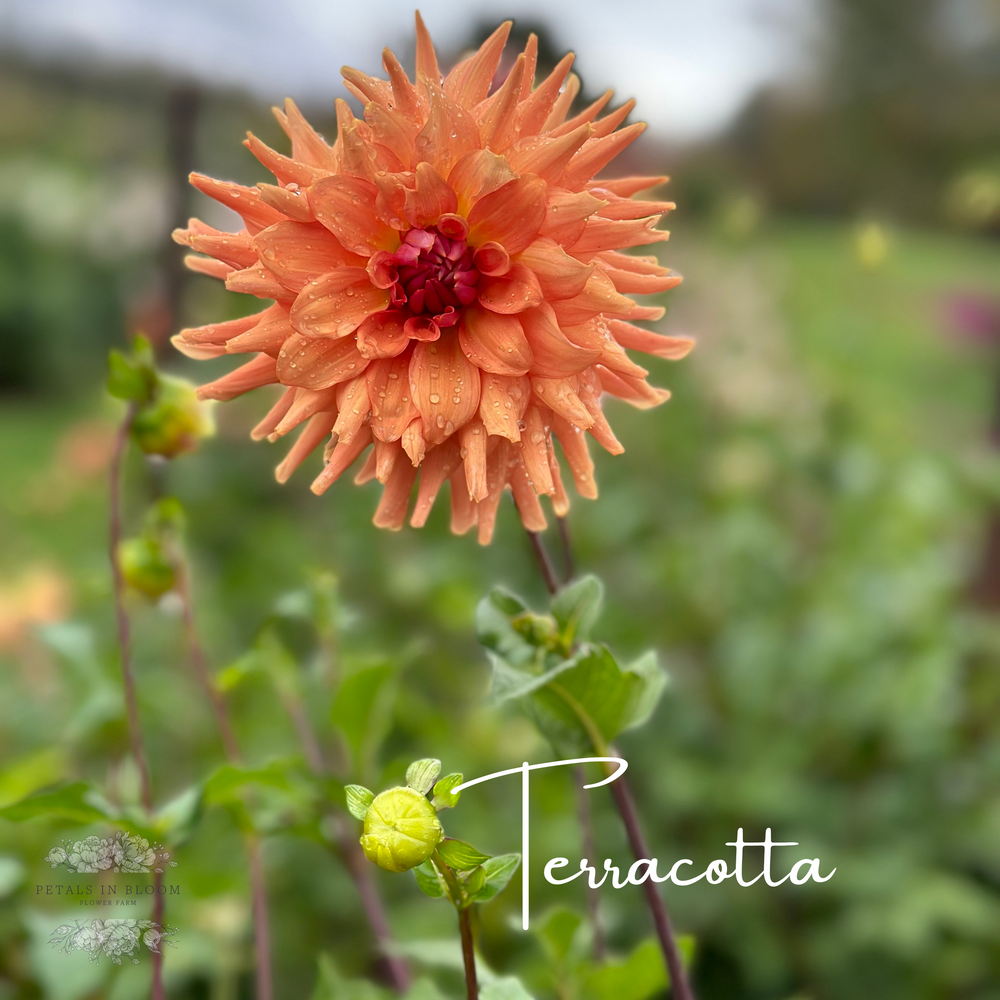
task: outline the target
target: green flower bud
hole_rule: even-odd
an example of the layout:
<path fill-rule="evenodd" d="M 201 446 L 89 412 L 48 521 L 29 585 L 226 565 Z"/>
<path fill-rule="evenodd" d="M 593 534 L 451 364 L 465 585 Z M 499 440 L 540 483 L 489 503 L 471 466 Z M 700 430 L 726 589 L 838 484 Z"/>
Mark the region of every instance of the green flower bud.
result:
<path fill-rule="evenodd" d="M 151 400 L 139 408 L 132 423 L 132 438 L 143 452 L 170 458 L 195 449 L 200 439 L 214 433 L 214 423 L 210 410 L 211 404 L 198 399 L 195 386 L 185 380 L 158 374 L 155 391 Z"/>
<path fill-rule="evenodd" d="M 425 796 L 410 788 L 398 787 L 377 795 L 365 815 L 364 830 L 360 842 L 367 858 L 385 870 L 392 872 L 402 872 L 417 867 L 429 858 L 443 837 L 443 831 L 435 809 Z"/>
<path fill-rule="evenodd" d="M 125 540 L 118 547 L 118 559 L 120 568 L 127 585 L 152 600 L 157 600 L 175 587 L 176 579 L 175 568 L 168 558 L 163 546 L 155 537 L 142 536 Z"/>

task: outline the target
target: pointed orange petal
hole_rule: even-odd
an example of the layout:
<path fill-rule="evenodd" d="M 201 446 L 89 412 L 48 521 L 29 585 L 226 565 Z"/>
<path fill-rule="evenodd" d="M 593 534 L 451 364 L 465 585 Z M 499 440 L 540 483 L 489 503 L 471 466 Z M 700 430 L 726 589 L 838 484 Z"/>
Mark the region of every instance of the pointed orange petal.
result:
<path fill-rule="evenodd" d="M 448 98 L 440 86 L 424 80 L 429 100 L 429 111 L 426 123 L 414 141 L 414 160 L 429 162 L 442 177 L 448 178 L 452 169 L 464 155 L 481 147 L 478 128 L 470 112 L 464 110 Z"/>
<path fill-rule="evenodd" d="M 210 232 L 194 232 L 190 230 L 176 230 L 171 234 L 174 241 L 190 247 L 198 253 L 209 255 L 238 269 L 249 267 L 259 262 L 254 246 L 252 237 L 247 232 L 237 233 L 227 233 L 214 230 Z"/>
<path fill-rule="evenodd" d="M 292 189 L 262 183 L 258 185 L 261 201 L 294 221 L 303 222 L 314 222 L 314 217 L 309 205 L 307 196 L 304 191 L 298 188 Z"/>
<path fill-rule="evenodd" d="M 608 319 L 602 316 L 597 316 L 579 324 L 570 324 L 560 323 L 560 327 L 568 339 L 578 346 L 599 351 L 598 363 L 619 374 L 632 377 L 645 378 L 649 372 L 631 360 L 612 335 Z"/>
<path fill-rule="evenodd" d="M 582 429 L 588 429 L 593 423 L 593 419 L 580 399 L 577 390 L 578 382 L 575 377 L 557 378 L 544 378 L 532 376 L 531 381 L 533 392 L 543 404 L 550 408 L 555 415 Z"/>
<path fill-rule="evenodd" d="M 410 337 L 405 331 L 401 313 L 389 311 L 375 313 L 366 318 L 357 329 L 356 334 L 358 348 L 362 355 L 371 359 L 396 357 L 404 351 L 409 343 Z"/>
<path fill-rule="evenodd" d="M 256 441 L 264 440 L 273 432 L 292 405 L 299 390 L 293 387 L 285 389 L 266 416 L 251 430 L 251 438 Z"/>
<path fill-rule="evenodd" d="M 401 461 L 395 463 L 384 489 L 372 522 L 377 526 L 391 530 L 401 530 L 405 521 L 413 485 L 417 475 L 417 469 L 409 463 Z"/>
<path fill-rule="evenodd" d="M 691 338 L 660 335 L 620 320 L 610 320 L 609 325 L 612 333 L 616 340 L 624 347 L 669 360 L 678 360 L 686 356 L 696 344 Z"/>
<path fill-rule="evenodd" d="M 409 368 L 409 377 L 412 399 L 423 421 L 426 442 L 432 446 L 447 438 L 476 414 L 480 398 L 480 370 L 465 356 L 456 337 L 448 336 L 433 342 L 419 342 L 414 346 Z"/>
<path fill-rule="evenodd" d="M 592 126 L 585 124 L 561 137 L 555 138 L 547 135 L 530 137 L 519 141 L 506 154 L 512 168 L 520 173 L 533 173 L 554 184 L 564 173 L 569 162 L 586 141 L 591 138 Z"/>
<path fill-rule="evenodd" d="M 227 341 L 251 329 L 266 318 L 283 311 L 278 305 L 272 305 L 261 312 L 236 319 L 182 330 L 172 338 L 172 342 L 184 353 L 201 346 L 224 348 Z"/>
<path fill-rule="evenodd" d="M 590 139 L 572 159 L 563 176 L 561 183 L 570 190 L 579 190 L 646 129 L 645 123 L 638 122 L 608 136 Z"/>
<path fill-rule="evenodd" d="M 367 257 L 376 250 L 395 250 L 399 244 L 398 233 L 385 223 L 376 212 L 377 189 L 374 183 L 359 177 L 333 176 L 321 180 L 309 188 L 308 195 L 310 206 L 317 220 L 334 234 L 346 249 Z"/>
<path fill-rule="evenodd" d="M 554 491 L 551 497 L 553 509 L 557 517 L 564 517 L 569 513 L 570 503 L 562 479 L 559 464 L 550 439 L 548 449 L 549 465 L 554 487 Z"/>
<path fill-rule="evenodd" d="M 321 495 L 353 464 L 360 455 L 371 443 L 371 430 L 367 427 L 363 427 L 351 441 L 340 439 L 330 455 L 329 459 L 323 470 L 309 487 L 314 494 Z"/>
<path fill-rule="evenodd" d="M 272 173 L 281 185 L 296 184 L 304 187 L 310 185 L 322 177 L 328 175 L 331 171 L 311 166 L 295 159 L 287 157 L 272 149 L 248 131 L 244 144 L 262 165 Z"/>
<path fill-rule="evenodd" d="M 383 51 L 382 63 L 389 77 L 392 90 L 394 104 L 405 116 L 413 118 L 418 107 L 417 93 L 394 54 L 386 47 Z"/>
<path fill-rule="evenodd" d="M 659 176 L 631 176 L 623 178 L 605 179 L 596 180 L 594 184 L 605 190 L 624 198 L 628 198 L 637 193 L 657 187 L 668 182 L 670 178 L 664 175 Z"/>
<path fill-rule="evenodd" d="M 445 82 L 445 88 L 458 103 L 467 108 L 472 108 L 486 98 L 492 81 L 497 70 L 513 22 L 509 20 L 502 23 L 484 42 L 474 56 L 467 60 L 460 77 L 453 80 L 451 72 Z"/>
<path fill-rule="evenodd" d="M 597 213 L 604 218 L 622 220 L 628 220 L 646 218 L 655 215 L 662 215 L 676 208 L 675 202 L 666 201 L 641 201 L 619 197 L 611 192 L 606 191 L 598 186 L 588 186 L 588 190 L 603 197 L 607 204 Z"/>
<path fill-rule="evenodd" d="M 291 98 L 286 98 L 284 113 L 274 108 L 275 115 L 292 142 L 292 155 L 294 159 L 333 171 L 339 167 L 334 151 L 308 123 Z"/>
<path fill-rule="evenodd" d="M 189 177 L 190 183 L 200 191 L 241 215 L 250 234 L 254 235 L 262 229 L 281 220 L 282 216 L 274 209 L 261 202 L 257 191 L 234 183 L 219 181 L 198 173 L 191 173 Z"/>
<path fill-rule="evenodd" d="M 589 499 L 596 499 L 598 495 L 594 474 L 594 466 L 588 450 L 586 436 L 580 428 L 565 420 L 557 413 L 553 417 L 553 430 L 558 438 L 572 473 L 577 492 L 582 496 Z"/>
<path fill-rule="evenodd" d="M 294 298 L 294 293 L 281 284 L 273 274 L 263 265 L 258 264 L 238 271 L 233 271 L 225 276 L 225 285 L 227 290 L 243 294 L 249 294 L 261 298 L 268 298 L 289 304 Z"/>
<path fill-rule="evenodd" d="M 316 338 L 340 338 L 351 334 L 367 316 L 384 311 L 389 303 L 389 292 L 372 285 L 367 272 L 360 267 L 344 267 L 336 269 L 309 283 L 299 294 L 291 308 L 289 321 L 299 333 Z"/>
<path fill-rule="evenodd" d="M 419 11 L 416 11 L 416 73 L 418 78 L 424 76 L 436 83 L 440 82 L 441 76 L 433 44 Z"/>
<path fill-rule="evenodd" d="M 352 440 L 362 429 L 369 430 L 368 420 L 371 413 L 371 407 L 365 374 L 337 385 L 337 395 L 338 417 L 333 429 L 339 440 L 346 443 Z"/>
<path fill-rule="evenodd" d="M 643 274 L 606 267 L 603 271 L 609 278 L 617 291 L 624 294 L 654 294 L 672 289 L 681 283 L 683 279 L 681 275 L 670 272 L 663 275 Z"/>
<path fill-rule="evenodd" d="M 402 356 L 389 359 L 377 360 L 371 363 L 366 371 L 367 389 L 372 411 L 371 425 L 374 436 L 381 441 L 395 441 L 401 437 L 404 430 L 418 414 L 412 401 L 409 382 L 409 357 Z"/>
<path fill-rule="evenodd" d="M 428 162 L 417 163 L 415 174 L 416 186 L 414 191 L 407 190 L 405 196 L 405 214 L 412 226 L 422 228 L 436 224 L 442 215 L 454 213 L 457 207 L 457 201 L 454 191 L 440 176 Z"/>
<path fill-rule="evenodd" d="M 559 323 L 569 325 L 582 323 L 599 314 L 628 315 L 636 304 L 617 292 L 612 282 L 602 270 L 597 269 L 590 276 L 583 290 L 578 295 L 553 302 L 553 308 Z"/>
<path fill-rule="evenodd" d="M 321 412 L 312 417 L 306 425 L 284 459 L 278 466 L 275 471 L 276 480 L 282 484 L 286 483 L 292 474 L 315 449 L 329 434 L 336 416 L 334 412 Z"/>
<path fill-rule="evenodd" d="M 610 454 L 617 455 L 624 452 L 624 448 L 616 437 L 607 421 L 600 404 L 600 397 L 602 390 L 597 374 L 593 369 L 589 369 L 580 375 L 580 386 L 578 392 L 580 398 L 594 422 L 588 431 Z"/>
<path fill-rule="evenodd" d="M 398 457 L 403 456 L 403 450 L 398 441 L 388 442 L 381 441 L 375 438 L 374 443 L 375 469 L 375 478 L 382 484 L 386 483 Z"/>
<path fill-rule="evenodd" d="M 533 354 L 532 374 L 557 379 L 576 374 L 598 360 L 600 351 L 579 347 L 571 343 L 560 329 L 552 308 L 544 302 L 540 307 L 526 311 L 520 317 L 522 327 Z"/>
<path fill-rule="evenodd" d="M 480 419 L 471 419 L 459 432 L 461 450 L 464 466 L 467 486 L 470 497 L 478 503 L 487 496 L 487 433 Z"/>
<path fill-rule="evenodd" d="M 543 127 L 547 118 L 552 112 L 559 95 L 559 90 L 567 76 L 575 57 L 570 53 L 562 58 L 549 75 L 524 101 L 519 112 L 520 133 L 524 136 L 532 136 L 538 133 Z"/>
<path fill-rule="evenodd" d="M 516 314 L 540 304 L 544 298 L 538 279 L 532 269 L 520 264 L 515 264 L 503 275 L 482 275 L 477 285 L 478 302 L 491 311 L 504 314 Z"/>
<path fill-rule="evenodd" d="M 500 499 L 508 481 L 510 466 L 510 452 L 511 446 L 505 439 L 500 439 L 489 455 L 487 461 L 487 496 L 477 504 L 478 522 L 478 542 L 482 545 L 489 544 L 492 539 Z"/>
<path fill-rule="evenodd" d="M 555 489 L 548 461 L 548 453 L 550 445 L 550 427 L 546 421 L 551 412 L 546 408 L 544 417 L 541 407 L 529 406 L 524 416 L 525 432 L 521 444 L 521 453 L 529 481 L 537 493 L 552 494 Z"/>
<path fill-rule="evenodd" d="M 370 362 L 361 356 L 353 339 L 347 338 L 332 340 L 295 334 L 284 343 L 277 357 L 277 373 L 281 383 L 312 389 L 324 389 L 360 374 Z"/>
<path fill-rule="evenodd" d="M 312 390 L 299 388 L 291 389 L 295 394 L 294 402 L 269 435 L 269 439 L 273 442 L 319 412 L 331 412 L 331 425 L 337 413 L 335 386 L 324 390 Z"/>
<path fill-rule="evenodd" d="M 549 237 L 565 246 L 570 246 L 582 236 L 586 227 L 587 219 L 595 214 L 605 203 L 587 192 L 575 193 L 563 190 L 550 190 L 546 205 L 546 215 L 538 235 Z"/>
<path fill-rule="evenodd" d="M 477 201 L 468 216 L 470 230 L 468 240 L 475 246 L 488 241 L 498 242 L 511 254 L 519 252 L 527 247 L 537 235 L 546 215 L 546 194 L 547 186 L 541 178 L 525 176 L 511 181 Z"/>
<path fill-rule="evenodd" d="M 512 376 L 526 374 L 532 365 L 532 353 L 522 328 L 516 316 L 501 315 L 476 306 L 469 306 L 464 312 L 459 331 L 459 341 L 464 354 L 480 369 L 494 374 Z"/>
<path fill-rule="evenodd" d="M 222 261 L 195 255 L 185 255 L 183 263 L 191 271 L 224 281 L 228 279 L 231 274 L 244 272 L 235 272 L 232 266 Z M 272 297 L 268 295 L 262 295 L 258 297 Z M 261 283 L 257 280 L 255 287 Z M 257 294 L 251 291 L 247 294 Z"/>
<path fill-rule="evenodd" d="M 635 246 L 646 245 L 669 240 L 669 231 L 655 229 L 659 216 L 646 219 L 623 221 L 610 220 L 594 216 L 587 220 L 583 233 L 570 249 L 573 254 L 580 257 L 587 257 L 598 252 Z"/>
<path fill-rule="evenodd" d="M 460 466 L 462 460 L 459 448 L 453 437 L 431 450 L 421 464 L 419 489 L 410 523 L 414 527 L 421 527 L 425 524 L 441 486 L 451 473 Z"/>
<path fill-rule="evenodd" d="M 481 377 L 481 397 L 479 411 L 479 417 L 490 434 L 504 437 L 513 442 L 519 441 L 521 437 L 519 426 L 531 395 L 530 381 L 525 377 L 509 377 L 484 373 Z"/>
<path fill-rule="evenodd" d="M 565 123 L 566 117 L 573 103 L 580 91 L 581 86 L 579 77 L 575 73 L 570 73 L 563 88 L 555 102 L 552 109 L 540 131 L 544 132 L 557 130 Z M 583 122 L 570 122 L 566 132 L 576 127 Z"/>
<path fill-rule="evenodd" d="M 458 212 L 466 215 L 479 199 L 489 194 L 515 179 L 515 175 L 505 158 L 488 150 L 484 149 L 471 151 L 460 159 L 448 177 L 448 183 L 455 190 L 458 200 Z"/>
<path fill-rule="evenodd" d="M 483 103 L 482 108 L 477 110 L 477 119 L 482 143 L 496 152 L 503 152 L 517 136 L 514 131 L 515 115 L 521 91 L 525 68 L 525 60 L 522 53 L 517 59 L 507 78 L 495 94 Z"/>
<path fill-rule="evenodd" d="M 267 313 L 255 327 L 227 341 L 225 347 L 227 353 L 252 353 L 261 352 L 276 357 L 281 346 L 294 332 L 288 320 L 288 314 L 285 308 L 276 304 Z"/>
<path fill-rule="evenodd" d="M 551 300 L 570 298 L 582 292 L 595 267 L 591 264 L 586 264 L 569 255 L 556 241 L 548 237 L 539 237 L 517 257 L 517 261 L 531 269 L 537 278 L 545 300 Z"/>
<path fill-rule="evenodd" d="M 450 474 L 451 531 L 458 536 L 464 534 L 478 523 L 479 513 L 478 505 L 469 496 L 462 472 L 458 471 Z"/>
<path fill-rule="evenodd" d="M 632 378 L 611 371 L 599 365 L 597 371 L 603 390 L 622 399 L 640 409 L 648 409 L 659 405 L 669 399 L 671 394 L 668 390 L 650 386 L 643 380 Z"/>
<path fill-rule="evenodd" d="M 363 104 L 373 101 L 383 105 L 391 105 L 393 101 L 393 95 L 391 83 L 368 75 L 352 67 L 344 66 L 341 69 L 341 74 L 344 80 L 352 85 Z"/>
<path fill-rule="evenodd" d="M 576 128 L 585 123 L 592 122 L 603 108 L 608 104 L 614 92 L 609 89 L 583 111 L 571 119 L 551 128 L 552 135 L 561 135 Z"/>
<path fill-rule="evenodd" d="M 509 482 L 516 507 L 526 530 L 533 532 L 545 531 L 547 524 L 543 510 L 522 463 L 518 461 L 512 465 L 509 471 Z"/>
<path fill-rule="evenodd" d="M 300 292 L 309 280 L 340 267 L 365 267 L 365 259 L 345 249 L 329 231 L 319 224 L 284 221 L 261 231 L 252 241 L 263 263 L 285 287 L 295 292 Z"/>
<path fill-rule="evenodd" d="M 275 384 L 278 380 L 275 358 L 262 354 L 224 376 L 199 388 L 196 393 L 201 400 L 212 399 L 222 401 L 228 401 L 256 388 L 269 384 Z"/>
<path fill-rule="evenodd" d="M 426 453 L 427 443 L 422 430 L 422 422 L 418 415 L 405 427 L 401 437 L 401 446 L 409 458 L 414 467 L 420 466 Z"/>
<path fill-rule="evenodd" d="M 636 103 L 634 99 L 630 99 L 617 109 L 600 119 L 594 122 L 594 133 L 597 138 L 609 135 L 617 129 L 634 108 Z"/>

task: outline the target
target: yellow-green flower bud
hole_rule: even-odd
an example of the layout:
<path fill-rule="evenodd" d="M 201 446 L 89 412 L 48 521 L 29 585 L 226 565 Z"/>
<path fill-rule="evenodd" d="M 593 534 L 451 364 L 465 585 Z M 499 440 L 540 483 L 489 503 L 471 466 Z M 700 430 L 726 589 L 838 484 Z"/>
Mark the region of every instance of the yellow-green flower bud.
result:
<path fill-rule="evenodd" d="M 185 380 L 158 374 L 155 393 L 151 401 L 140 407 L 132 422 L 132 438 L 143 452 L 171 458 L 196 448 L 199 440 L 214 433 L 214 423 L 210 410 L 211 404 L 198 399 L 195 386 Z"/>
<path fill-rule="evenodd" d="M 385 870 L 392 872 L 403 872 L 418 866 L 429 858 L 443 837 L 443 831 L 435 809 L 425 796 L 408 787 L 398 787 L 376 795 L 365 816 L 364 829 L 360 842 L 367 858 Z"/>
<path fill-rule="evenodd" d="M 157 600 L 172 589 L 176 582 L 175 568 L 167 556 L 162 545 L 157 539 L 145 536 L 123 540 L 118 549 L 118 559 L 122 574 L 128 586 L 152 600 Z"/>

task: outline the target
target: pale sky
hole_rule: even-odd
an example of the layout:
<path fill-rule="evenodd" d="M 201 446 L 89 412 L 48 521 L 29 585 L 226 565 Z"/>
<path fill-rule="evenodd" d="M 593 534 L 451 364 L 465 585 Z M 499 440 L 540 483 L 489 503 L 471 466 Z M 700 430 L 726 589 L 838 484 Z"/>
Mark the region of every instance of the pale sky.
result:
<path fill-rule="evenodd" d="M 613 86 L 619 101 L 634 95 L 638 101 L 636 115 L 665 137 L 681 141 L 702 137 L 725 125 L 761 84 L 806 75 L 815 63 L 821 0 L 489 0 L 422 0 L 419 7 L 439 47 L 451 52 L 463 43 L 476 25 L 520 16 L 549 25 L 557 48 L 575 50 L 578 67 L 592 93 Z M 414 3 L 393 0 L 0 0 L 0 36 L 32 51 L 49 55 L 92 55 L 110 63 L 152 64 L 217 82 L 247 87 L 273 103 L 288 95 L 310 104 L 343 95 L 338 70 L 345 63 L 379 76 L 381 47 L 388 45 L 403 56 L 411 47 Z"/>

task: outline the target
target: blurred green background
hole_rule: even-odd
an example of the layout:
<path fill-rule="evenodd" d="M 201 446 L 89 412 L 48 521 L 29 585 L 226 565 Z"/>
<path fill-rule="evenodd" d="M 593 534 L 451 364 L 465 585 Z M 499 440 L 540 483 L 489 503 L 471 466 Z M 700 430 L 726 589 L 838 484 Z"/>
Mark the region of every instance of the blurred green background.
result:
<path fill-rule="evenodd" d="M 609 604 L 599 634 L 624 655 L 657 648 L 673 680 L 652 724 L 622 740 L 652 852 L 662 860 L 727 858 L 737 827 L 795 841 L 838 873 L 822 887 L 664 886 L 675 924 L 697 938 L 696 981 L 702 1000 L 1000 999 L 1000 394 L 1000 9 L 995 2 L 832 0 L 822 10 L 808 85 L 763 88 L 723 130 L 682 145 L 651 132 L 620 169 L 671 173 L 678 206 L 661 260 L 685 275 L 660 329 L 697 336 L 698 350 L 681 364 L 649 363 L 674 399 L 652 413 L 607 403 L 624 456 L 597 454 L 600 501 L 574 501 L 569 521 L 578 566 L 605 579 Z M 171 222 L 208 211 L 181 183 L 188 169 L 253 183 L 263 175 L 239 143 L 247 128 L 283 149 L 265 102 L 237 89 L 101 62 L 45 59 L 10 45 L 0 66 L 0 663 L 0 807 L 59 781 L 86 779 L 115 801 L 135 796 L 117 671 L 106 546 L 106 471 L 118 409 L 102 390 L 107 350 L 142 329 L 159 345 L 164 366 L 201 382 L 225 368 L 174 357 L 166 338 L 176 328 L 248 312 L 254 305 L 179 269 L 180 250 L 166 240 Z M 369 525 L 379 489 L 342 482 L 320 499 L 308 492 L 308 470 L 280 488 L 272 478 L 279 448 L 247 439 L 266 404 L 253 396 L 215 409 L 220 432 L 194 455 L 147 470 L 134 454 L 128 467 L 126 517 L 135 531 L 152 491 L 176 494 L 187 511 L 198 616 L 215 669 L 242 663 L 265 626 L 280 629 L 312 685 L 319 641 L 301 610 L 318 573 L 337 578 L 335 667 L 343 676 L 378 670 L 383 692 L 352 774 L 378 789 L 399 782 L 410 759 L 432 755 L 469 776 L 552 756 L 526 719 L 487 707 L 488 669 L 471 627 L 476 602 L 498 581 L 542 606 L 545 594 L 512 505 L 505 503 L 492 547 L 450 535 L 441 503 L 424 531 L 380 532 Z M 0 824 L 0 998 L 138 998 L 148 991 L 148 965 L 116 967 L 58 954 L 45 943 L 55 923 L 92 914 L 35 894 L 35 884 L 67 880 L 41 860 L 60 840 L 102 830 L 46 819 Z M 210 807 L 176 855 L 182 893 L 166 916 L 181 931 L 166 963 L 170 996 L 227 998 L 252 996 L 249 898 L 240 835 L 224 809 Z M 279 831 L 265 841 L 279 998 L 310 996 L 321 951 L 353 977 L 380 973 L 349 879 L 316 840 Z M 157 608 L 133 600 L 140 704 L 158 801 L 169 801 L 219 765 L 219 740 L 188 665 L 177 607 L 168 596 Z M 431 942 L 454 938 L 449 907 L 420 896 L 411 878 L 375 872 L 396 935 L 452 996 L 460 982 Z M 229 697 L 247 756 L 255 765 L 300 753 L 291 726 L 262 675 L 236 667 Z M 482 957 L 499 972 L 518 974 L 540 996 L 556 996 L 540 942 L 518 930 L 519 886 L 482 910 Z M 518 788 L 514 781 L 470 791 L 445 826 L 491 852 L 518 850 Z M 535 780 L 534 858 L 581 854 L 573 780 L 557 770 Z M 651 932 L 638 889 L 603 890 L 600 913 L 613 951 L 624 954 Z M 592 792 L 599 856 L 626 860 L 627 848 L 607 798 Z M 534 865 L 534 907 L 585 906 L 580 888 L 547 886 Z M 308 703 L 331 754 L 338 750 L 323 696 Z M 332 98 L 305 110 L 330 134 Z"/>

